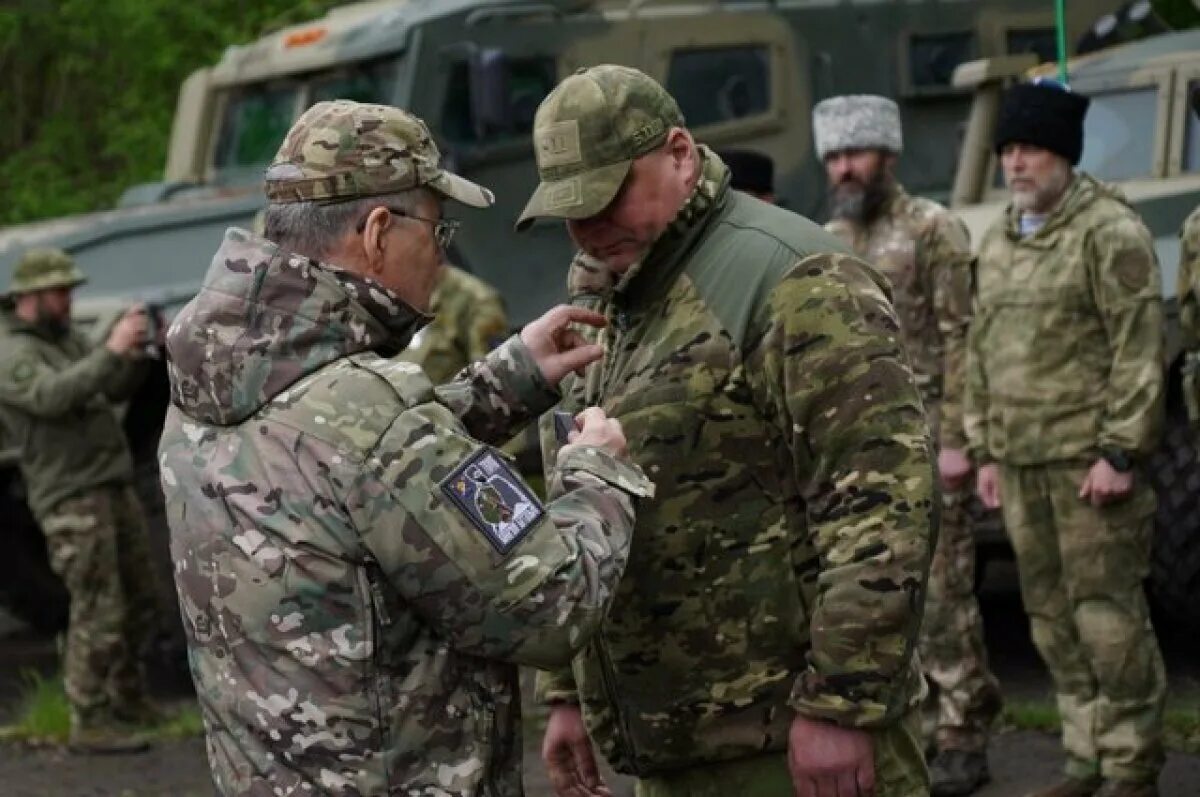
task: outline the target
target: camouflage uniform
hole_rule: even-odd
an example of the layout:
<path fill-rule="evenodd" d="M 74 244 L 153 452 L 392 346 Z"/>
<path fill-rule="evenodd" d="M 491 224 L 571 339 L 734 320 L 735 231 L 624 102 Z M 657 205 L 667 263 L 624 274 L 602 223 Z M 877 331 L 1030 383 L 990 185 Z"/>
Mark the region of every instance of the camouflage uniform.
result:
<path fill-rule="evenodd" d="M 965 426 L 975 462 L 1000 464 L 1003 517 L 1017 557 L 1023 600 L 1031 621 L 1033 640 L 1055 680 L 1070 778 L 1153 782 L 1163 762 L 1161 726 L 1165 686 L 1163 662 L 1150 624 L 1142 584 L 1147 568 L 1155 495 L 1140 472 L 1129 498 L 1097 508 L 1077 497 L 1084 475 L 1105 449 L 1114 448 L 1145 457 L 1152 451 L 1160 429 L 1162 410 L 1162 316 L 1159 271 L 1150 234 L 1123 199 L 1086 175 L 1077 175 L 1040 231 L 1022 239 L 1013 206 L 986 232 L 977 264 L 974 320 L 969 335 Z"/>
<path fill-rule="evenodd" d="M 1186 354 L 1183 390 L 1190 420 L 1195 425 L 1200 425 L 1200 208 L 1197 208 L 1185 221 L 1180 234 L 1181 242 L 1179 267 L 1176 294 L 1178 298 L 1181 345 Z"/>
<path fill-rule="evenodd" d="M 584 644 L 602 616 L 629 548 L 634 496 L 652 493 L 640 471 L 591 446 L 567 445 L 556 460 L 545 507 L 487 442 L 496 442 L 557 399 L 518 337 L 436 391 L 417 366 L 393 359 L 426 320 L 383 286 L 346 271 L 285 252 L 246 232 L 230 230 L 198 295 L 169 328 L 172 401 L 160 449 L 178 591 L 216 786 L 222 794 L 437 795 L 521 795 L 520 724 L 516 663 L 561 666 Z M 305 164 L 296 184 L 280 179 L 275 196 L 291 197 L 308 190 L 352 195 L 374 177 L 380 194 L 417 172 L 420 185 L 460 187 L 444 180 L 423 124 L 397 109 L 340 102 L 318 104 L 299 120 L 276 162 L 315 138 L 339 142 Z M 341 180 L 340 171 L 359 168 L 361 180 Z M 385 167 L 374 175 L 359 158 Z"/>
<path fill-rule="evenodd" d="M 897 327 L 882 278 L 815 224 L 729 189 L 729 171 L 704 148 L 703 172 L 694 192 L 666 232 L 606 297 L 602 287 L 591 298 L 607 312 L 606 359 L 565 384 L 564 409 L 599 403 L 625 427 L 632 456 L 658 484 L 657 498 L 640 506 L 630 565 L 598 635 L 569 668 L 543 674 L 538 683 L 543 701 L 579 701 L 591 736 L 616 770 L 636 774 L 642 795 L 706 793 L 793 794 L 784 759 L 794 712 L 873 733 L 880 795 L 925 795 L 929 783 L 910 719 L 924 689 L 914 657 L 935 516 L 928 433 L 918 394 L 896 339 Z M 580 166 L 563 164 L 562 152 L 578 151 L 569 114 L 586 113 L 587 93 L 573 105 L 572 78 L 554 91 L 539 110 L 534 136 L 543 181 L 525 218 L 561 209 Z M 662 144 L 667 108 L 656 117 L 622 112 L 613 141 L 635 141 L 649 150 Z M 647 91 L 643 106 L 659 97 L 620 67 L 597 67 L 586 74 L 609 93 Z M 595 261 L 582 256 L 572 268 L 592 267 L 572 288 L 605 280 Z M 545 418 L 542 432 L 549 462 L 553 460 L 553 436 Z M 639 131 L 657 129 L 659 137 L 640 140 Z M 566 129 L 566 142 L 542 140 Z M 579 137 L 589 142 L 588 124 L 579 122 Z"/>
<path fill-rule="evenodd" d="M 866 227 L 841 218 L 826 225 L 859 255 L 876 266 L 891 282 L 902 342 L 908 354 L 936 437 L 943 448 L 966 449 L 966 441 L 962 426 L 962 395 L 970 304 L 970 253 L 966 230 L 941 206 L 926 199 L 910 197 L 899 187 L 875 220 Z M 986 748 L 989 729 L 1001 707 L 999 684 L 989 669 L 980 613 L 974 590 L 975 547 L 966 507 L 968 490 L 943 492 L 940 533 L 931 568 L 921 646 L 922 661 L 928 676 L 938 687 L 937 748 L 982 752 Z"/>
<path fill-rule="evenodd" d="M 6 439 L 14 441 L 21 450 L 20 465 L 30 508 L 45 534 L 52 568 L 62 579 L 70 594 L 70 618 L 63 657 L 63 677 L 76 728 L 109 724 L 117 712 L 127 716 L 144 708 L 146 699 L 141 656 L 158 620 L 157 595 L 150 564 L 144 512 L 132 488 L 133 462 L 115 405 L 133 395 L 145 373 L 139 364 L 92 343 L 79 331 L 23 321 L 11 313 L 4 322 L 8 332 L 0 337 L 0 426 Z M 36 249 L 25 256 L 14 273 L 14 293 L 78 285 L 85 279 L 63 252 Z"/>
<path fill-rule="evenodd" d="M 432 299 L 431 310 L 434 320 L 415 335 L 409 346 L 401 355 L 402 359 L 420 365 L 434 385 L 444 383 L 469 364 L 484 357 L 506 338 L 509 328 L 502 299 L 497 291 L 475 276 L 447 264 Z"/>

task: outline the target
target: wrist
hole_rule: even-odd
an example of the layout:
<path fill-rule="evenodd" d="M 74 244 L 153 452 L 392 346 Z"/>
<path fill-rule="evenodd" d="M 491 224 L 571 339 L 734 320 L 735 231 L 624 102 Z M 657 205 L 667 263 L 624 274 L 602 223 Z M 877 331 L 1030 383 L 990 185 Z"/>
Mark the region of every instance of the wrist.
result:
<path fill-rule="evenodd" d="M 1133 470 L 1136 463 L 1135 459 L 1131 452 L 1121 448 L 1113 446 L 1105 446 L 1101 448 L 1101 458 L 1106 461 L 1113 470 L 1119 473 L 1128 473 Z"/>

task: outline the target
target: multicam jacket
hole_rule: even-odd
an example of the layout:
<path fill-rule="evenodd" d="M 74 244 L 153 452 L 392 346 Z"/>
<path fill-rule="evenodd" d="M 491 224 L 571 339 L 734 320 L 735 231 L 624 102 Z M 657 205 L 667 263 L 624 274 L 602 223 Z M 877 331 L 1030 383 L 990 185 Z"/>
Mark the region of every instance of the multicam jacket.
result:
<path fill-rule="evenodd" d="M 116 355 L 103 345 L 93 345 L 80 331 L 53 332 L 43 326 L 24 322 L 11 313 L 4 313 L 0 335 L 0 448 L 13 445 L 20 449 L 20 466 L 31 512 L 41 520 L 62 501 L 104 485 L 131 481 L 134 472 L 130 450 L 115 405 L 129 398 L 140 385 L 146 371 L 136 360 Z"/>
<path fill-rule="evenodd" d="M 500 455 L 479 441 L 496 441 L 557 399 L 519 338 L 512 339 L 453 382 L 435 391 L 416 365 L 389 359 L 425 319 L 377 284 L 282 251 L 264 240 L 231 229 L 199 293 L 169 330 L 172 402 L 159 452 L 179 597 L 215 782 L 221 794 L 442 795 L 520 795 L 521 787 L 516 661 L 546 667 L 565 664 L 595 630 L 626 560 L 634 495 L 651 492 L 641 472 L 590 446 L 565 446 L 555 463 L 544 507 Z"/>
<path fill-rule="evenodd" d="M 931 445 L 920 397 L 901 348 L 885 281 L 832 236 L 806 220 L 728 189 L 728 171 L 708 152 L 703 175 L 694 195 L 651 251 L 608 295 L 579 296 L 607 312 L 606 357 L 564 390 L 567 409 L 598 403 L 624 425 L 633 459 L 656 481 L 657 497 L 640 505 L 630 562 L 599 634 L 570 667 L 541 677 L 541 699 L 580 701 L 589 731 L 616 769 L 643 775 L 786 748 L 793 711 L 850 726 L 875 727 L 891 724 L 915 702 L 923 688 L 913 658 L 934 531 Z M 543 420 L 544 449 L 553 453 L 547 419 Z M 592 275 L 570 279 L 578 287 Z"/>
<path fill-rule="evenodd" d="M 971 255 L 966 228 L 942 206 L 927 199 L 911 197 L 898 186 L 876 220 L 865 226 L 841 218 L 830 222 L 826 227 L 849 245 L 856 254 L 876 266 L 890 281 L 903 342 L 928 409 L 938 408 L 936 432 L 942 447 L 960 449 L 967 447 L 962 425 L 962 395 L 965 372 L 966 337 L 970 316 Z"/>
<path fill-rule="evenodd" d="M 1078 175 L 1040 231 L 1022 239 L 1018 231 L 1018 212 L 1012 207 L 984 234 L 976 268 L 973 324 L 969 333 L 965 425 L 973 458 L 978 462 L 997 461 L 1017 466 L 1097 458 L 1103 448 L 1119 449 L 1132 454 L 1148 454 L 1156 443 L 1162 420 L 1163 380 L 1163 321 L 1160 290 L 1161 278 L 1150 233 L 1123 198 L 1091 177 Z"/>
<path fill-rule="evenodd" d="M 1185 353 L 1184 384 L 1184 397 L 1192 424 L 1200 424 L 1200 206 L 1185 221 L 1180 234 L 1181 239 L 1180 256 L 1176 296 L 1178 302 L 1181 345 Z"/>
<path fill-rule="evenodd" d="M 485 356 L 502 342 L 508 334 L 509 326 L 502 299 L 497 291 L 476 277 L 452 266 L 445 266 L 446 270 L 433 295 L 431 308 L 434 318 L 430 324 L 418 332 L 401 355 L 402 359 L 419 364 L 434 385 L 448 381 L 465 366 Z"/>

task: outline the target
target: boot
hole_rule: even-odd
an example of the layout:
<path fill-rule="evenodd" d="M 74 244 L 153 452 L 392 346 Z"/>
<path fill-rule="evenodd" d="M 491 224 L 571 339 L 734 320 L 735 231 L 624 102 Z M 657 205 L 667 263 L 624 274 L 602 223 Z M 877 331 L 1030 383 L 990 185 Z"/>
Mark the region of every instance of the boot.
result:
<path fill-rule="evenodd" d="M 1150 783 L 1114 780 L 1106 780 L 1100 789 L 1095 793 L 1095 797 L 1158 797 L 1158 791 L 1154 783 Z"/>
<path fill-rule="evenodd" d="M 939 752 L 930 764 L 931 790 L 932 797 L 964 797 L 973 793 L 983 785 L 990 781 L 990 774 L 985 752 L 948 749 Z"/>
<path fill-rule="evenodd" d="M 82 754 L 124 754 L 141 752 L 149 748 L 149 744 L 144 738 L 121 727 L 113 717 L 94 711 L 72 713 L 70 734 L 67 747 L 71 752 Z"/>
<path fill-rule="evenodd" d="M 1055 785 L 1028 794 L 1027 797 L 1094 797 L 1100 789 L 1103 782 L 1098 775 L 1082 779 L 1069 777 Z"/>

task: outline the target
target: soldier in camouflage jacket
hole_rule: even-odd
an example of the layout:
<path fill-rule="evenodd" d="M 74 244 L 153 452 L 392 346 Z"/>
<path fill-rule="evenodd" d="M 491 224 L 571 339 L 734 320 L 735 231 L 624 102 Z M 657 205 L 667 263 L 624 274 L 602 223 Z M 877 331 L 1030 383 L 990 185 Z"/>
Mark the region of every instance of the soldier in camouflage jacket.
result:
<path fill-rule="evenodd" d="M 521 795 L 520 724 L 516 662 L 548 667 L 566 664 L 599 624 L 627 555 L 635 496 L 651 494 L 650 482 L 621 457 L 620 429 L 593 409 L 555 461 L 544 504 L 488 443 L 501 440 L 558 398 L 550 383 L 600 353 L 574 344 L 564 327 L 586 311 L 555 310 L 436 391 L 418 367 L 392 358 L 429 319 L 413 307 L 427 307 L 446 239 L 437 194 L 482 206 L 492 199 L 486 191 L 442 170 L 424 124 L 398 109 L 339 101 L 315 105 L 297 122 L 268 173 L 267 235 L 289 243 L 305 243 L 316 213 L 342 234 L 324 249 L 334 262 L 322 262 L 237 229 L 228 232 L 197 298 L 182 311 L 169 330 L 172 403 L 160 449 L 178 591 L 216 788 L 224 795 Z"/>

